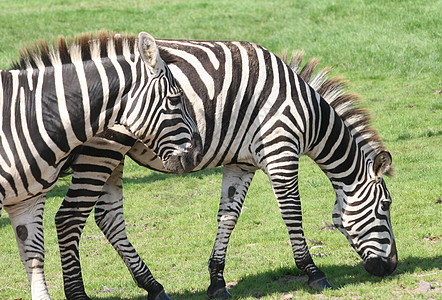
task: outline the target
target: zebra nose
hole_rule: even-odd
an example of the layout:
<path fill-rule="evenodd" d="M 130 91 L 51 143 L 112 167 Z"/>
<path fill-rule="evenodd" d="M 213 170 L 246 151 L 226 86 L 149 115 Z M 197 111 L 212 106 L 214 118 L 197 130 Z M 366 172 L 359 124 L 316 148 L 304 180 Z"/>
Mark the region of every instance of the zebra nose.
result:
<path fill-rule="evenodd" d="M 389 275 L 396 269 L 397 265 L 397 258 L 396 254 L 395 254 L 390 257 L 386 258 L 381 257 L 369 258 L 364 262 L 364 266 L 367 272 L 373 275 L 378 276 L 384 276 Z"/>

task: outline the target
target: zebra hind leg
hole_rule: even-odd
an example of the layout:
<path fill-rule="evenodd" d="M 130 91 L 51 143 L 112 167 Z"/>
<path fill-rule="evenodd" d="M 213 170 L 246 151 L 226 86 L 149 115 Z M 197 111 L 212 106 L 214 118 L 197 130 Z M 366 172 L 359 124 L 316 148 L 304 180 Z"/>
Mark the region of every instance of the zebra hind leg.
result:
<path fill-rule="evenodd" d="M 298 190 L 297 164 L 293 168 L 293 174 L 288 173 L 289 168 L 285 165 L 285 172 L 278 172 L 276 167 L 269 176 L 280 210 L 283 219 L 287 227 L 297 267 L 308 275 L 308 285 L 312 288 L 318 290 L 322 290 L 326 288 L 332 288 L 327 279 L 325 274 L 315 265 L 309 252 L 302 228 L 302 218 L 301 203 Z"/>
<path fill-rule="evenodd" d="M 223 276 L 227 248 L 230 236 L 238 220 L 246 194 L 254 175 L 256 169 L 248 166 L 240 165 L 225 165 L 223 171 L 223 176 L 221 197 L 218 215 L 218 230 L 212 253 L 210 258 L 208 267 L 210 276 L 211 283 L 207 291 L 208 298 L 214 299 L 224 299 L 232 297 L 226 288 L 226 283 Z"/>
<path fill-rule="evenodd" d="M 56 226 L 62 265 L 64 288 L 66 299 L 85 300 L 90 300 L 85 291 L 82 275 L 79 252 L 79 244 L 81 235 L 87 219 L 91 212 L 101 191 L 90 188 L 88 192 L 82 195 L 86 186 L 90 183 L 88 178 L 83 178 L 80 171 L 75 174 L 75 170 L 70 187 L 70 188 L 62 204 L 55 217 Z M 78 189 L 76 186 L 84 188 Z"/>
<path fill-rule="evenodd" d="M 113 171 L 103 188 L 102 193 L 95 207 L 95 221 L 108 240 L 119 254 L 129 270 L 134 280 L 138 286 L 144 289 L 148 292 L 148 300 L 170 300 L 162 285 L 156 281 L 150 271 L 136 251 L 130 242 L 126 234 L 124 217 L 123 212 L 122 178 L 123 174 L 123 162 Z"/>
<path fill-rule="evenodd" d="M 45 195 L 38 195 L 38 196 L 19 203 L 12 206 L 5 206 L 5 209 L 8 213 L 15 233 L 21 259 L 26 270 L 31 290 L 32 299 L 50 299 L 44 275 L 44 246 L 43 223 L 43 211 L 46 198 Z"/>
<path fill-rule="evenodd" d="M 132 137 L 120 133 L 116 130 L 112 130 L 108 129 L 103 135 L 96 136 L 81 147 L 76 159 L 72 163 L 71 167 L 73 172 L 71 184 L 68 192 L 55 218 L 61 258 L 65 295 L 67 299 L 78 299 L 85 300 L 90 299 L 85 292 L 81 271 L 79 251 L 79 244 L 81 235 L 87 219 L 96 204 L 98 199 L 102 192 L 102 188 L 115 168 L 117 168 L 123 159 L 125 154 L 132 146 L 135 141 Z"/>

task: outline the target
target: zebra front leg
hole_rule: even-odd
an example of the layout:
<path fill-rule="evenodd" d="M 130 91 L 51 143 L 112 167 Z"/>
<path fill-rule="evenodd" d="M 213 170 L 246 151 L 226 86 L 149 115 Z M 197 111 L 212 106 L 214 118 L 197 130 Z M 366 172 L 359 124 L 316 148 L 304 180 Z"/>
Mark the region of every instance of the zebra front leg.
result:
<path fill-rule="evenodd" d="M 32 299 L 50 299 L 44 276 L 44 245 L 43 222 L 43 213 L 45 201 L 45 195 L 39 195 L 33 198 L 29 199 L 12 206 L 5 206 L 5 210 L 8 212 L 15 234 L 19 250 L 21 260 L 26 270 L 31 289 Z"/>
<path fill-rule="evenodd" d="M 226 288 L 226 284 L 223 276 L 223 272 L 225 265 L 225 260 L 227 248 L 230 236 L 238 220 L 246 194 L 254 175 L 256 168 L 242 165 L 225 165 L 223 171 L 222 189 L 218 217 L 218 230 L 212 253 L 210 258 L 208 267 L 210 276 L 211 283 L 208 289 L 207 294 L 210 298 L 225 299 L 231 296 Z"/>
<path fill-rule="evenodd" d="M 298 188 L 297 161 L 293 168 L 293 173 L 288 172 L 289 168 L 286 164 L 282 172 L 277 168 L 272 169 L 269 178 L 281 212 L 282 217 L 287 227 L 297 267 L 308 275 L 308 285 L 314 289 L 320 290 L 331 287 L 324 273 L 315 265 L 309 252 L 307 244 L 303 233 L 302 224 L 302 218 L 301 203 Z"/>
<path fill-rule="evenodd" d="M 107 181 L 103 188 L 102 193 L 95 207 L 95 221 L 106 237 L 122 258 L 137 285 L 147 291 L 149 300 L 171 300 L 165 292 L 162 285 L 156 281 L 150 271 L 136 251 L 130 242 L 126 234 L 124 217 L 123 212 L 122 178 L 123 177 L 123 160 L 120 165 L 115 169 Z"/>

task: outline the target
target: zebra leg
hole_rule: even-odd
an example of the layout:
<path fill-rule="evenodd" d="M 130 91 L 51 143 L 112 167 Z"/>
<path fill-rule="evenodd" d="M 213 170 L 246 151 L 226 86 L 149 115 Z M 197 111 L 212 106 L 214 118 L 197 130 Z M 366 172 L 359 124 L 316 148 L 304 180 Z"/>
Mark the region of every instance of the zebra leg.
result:
<path fill-rule="evenodd" d="M 46 198 L 45 195 L 38 195 L 38 196 L 19 203 L 13 206 L 5 206 L 5 210 L 8 212 L 15 234 L 21 259 L 25 267 L 28 276 L 28 280 L 30 284 L 32 299 L 50 299 L 44 276 L 44 246 L 43 223 L 43 211 Z"/>
<path fill-rule="evenodd" d="M 64 288 L 66 299 L 86 300 L 90 299 L 85 292 L 81 271 L 79 251 L 79 243 L 82 232 L 87 219 L 91 212 L 101 191 L 89 181 L 89 179 L 82 176 L 81 172 L 76 173 L 73 166 L 74 172 L 69 190 L 61 206 L 56 215 L 55 220 L 59 245 L 63 276 Z M 87 193 L 81 194 L 86 189 Z"/>
<path fill-rule="evenodd" d="M 96 223 L 105 235 L 108 240 L 119 254 L 125 263 L 137 285 L 147 291 L 149 300 L 171 300 L 165 292 L 162 285 L 156 281 L 150 271 L 129 241 L 125 229 L 125 224 L 123 212 L 123 196 L 122 192 L 123 184 L 122 180 L 124 161 L 115 169 L 107 181 L 103 188 L 102 193 L 95 207 L 95 219 Z"/>
<path fill-rule="evenodd" d="M 302 218 L 301 203 L 298 188 L 298 173 L 297 162 L 291 166 L 285 165 L 283 170 L 277 168 L 268 168 L 272 170 L 268 175 L 281 212 L 282 217 L 286 225 L 288 230 L 296 264 L 298 268 L 308 275 L 308 284 L 311 288 L 319 290 L 326 288 L 332 288 L 323 272 L 315 265 L 309 252 L 302 228 Z"/>
<path fill-rule="evenodd" d="M 87 219 L 95 205 L 104 185 L 111 173 L 118 165 L 123 157 L 123 154 L 117 159 L 106 159 L 107 162 L 95 161 L 93 156 L 83 155 L 78 157 L 72 166 L 73 174 L 71 184 L 64 200 L 56 215 L 55 220 L 59 244 L 63 275 L 65 295 L 68 300 L 73 299 L 79 300 L 90 299 L 85 292 L 81 271 L 79 251 L 79 243 L 82 232 Z"/>
<path fill-rule="evenodd" d="M 71 166 L 73 172 L 71 185 L 67 194 L 55 218 L 59 243 L 62 266 L 65 294 L 67 299 L 89 299 L 85 292 L 83 281 L 81 273 L 81 268 L 78 248 L 81 234 L 86 221 L 102 192 L 102 188 L 115 168 L 117 168 L 126 153 L 136 141 L 132 137 L 118 131 L 108 129 L 104 134 L 95 137 L 82 146 L 76 159 Z"/>
<path fill-rule="evenodd" d="M 209 298 L 224 299 L 232 296 L 226 288 L 226 284 L 223 276 L 223 272 L 225 265 L 225 260 L 228 243 L 231 234 L 237 222 L 248 189 L 255 173 L 256 168 L 242 165 L 226 165 L 223 170 L 222 191 L 218 215 L 217 219 L 218 223 L 218 230 L 215 242 L 208 266 L 211 283 L 208 289 L 207 294 Z"/>

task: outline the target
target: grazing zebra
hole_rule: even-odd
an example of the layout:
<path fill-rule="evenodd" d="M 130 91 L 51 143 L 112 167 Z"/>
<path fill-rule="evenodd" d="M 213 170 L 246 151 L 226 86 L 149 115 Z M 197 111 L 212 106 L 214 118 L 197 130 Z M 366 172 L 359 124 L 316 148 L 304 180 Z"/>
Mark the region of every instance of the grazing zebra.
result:
<path fill-rule="evenodd" d="M 210 284 L 207 295 L 212 298 L 226 298 L 230 296 L 223 277 L 227 245 L 238 218 L 249 186 L 256 170 L 261 169 L 268 175 L 284 221 L 287 226 L 297 267 L 308 274 L 308 285 L 319 290 L 330 286 L 326 276 L 313 262 L 303 234 L 300 196 L 298 192 L 298 162 L 300 155 L 305 154 L 312 158 L 329 178 L 336 193 L 336 200 L 332 216 L 335 225 L 346 237 L 364 261 L 364 266 L 369 273 L 380 276 L 392 273 L 397 265 L 396 247 L 390 220 L 391 199 L 381 175 L 390 172 L 391 156 L 384 148 L 379 137 L 368 123 L 368 116 L 354 104 L 358 97 L 344 93 L 345 84 L 342 80 L 327 78 L 327 69 L 312 77 L 317 61 L 311 62 L 300 71 L 301 57 L 293 57 L 288 66 L 284 61 L 259 45 L 243 42 L 158 40 L 160 51 L 187 96 L 189 110 L 197 123 L 203 144 L 202 161 L 193 171 L 224 165 L 221 198 L 218 216 L 218 232 L 209 262 Z M 127 238 L 124 228 L 122 200 L 122 177 L 123 163 L 118 160 L 126 153 L 142 166 L 165 172 L 155 154 L 138 142 L 122 151 L 115 139 L 105 146 L 106 140 L 90 140 L 90 153 L 99 145 L 100 152 L 105 147 L 109 152 L 98 159 L 110 158 L 106 161 L 118 166 L 109 177 L 95 207 L 95 221 L 123 259 L 138 285 L 143 288 L 143 280 L 154 282 L 150 273 L 143 273 L 146 267 Z M 87 215 L 82 215 L 81 223 L 69 228 L 56 219 L 64 276 L 67 299 L 89 299 L 84 291 L 78 253 L 78 240 Z M 68 193 L 58 214 L 71 219 L 69 206 L 87 203 L 89 213 L 97 196 L 85 193 Z M 100 176 L 99 164 L 86 154 L 79 163 L 88 162 L 89 168 Z M 148 299 L 170 299 L 163 293 L 150 295 Z M 75 162 L 73 166 L 74 176 L 83 176 L 76 171 Z M 69 191 L 78 191 L 74 181 Z"/>
<path fill-rule="evenodd" d="M 57 43 L 50 44 L 43 42 L 29 48 L 22 53 L 20 61 L 9 70 L 1 70 L 0 95 L 0 210 L 3 205 L 9 216 L 15 233 L 21 259 L 27 272 L 33 299 L 50 299 L 43 274 L 44 253 L 44 243 L 42 221 L 46 192 L 54 186 L 61 170 L 72 158 L 76 148 L 97 135 L 105 136 L 110 142 L 114 136 L 105 130 L 115 124 L 123 125 L 132 143 L 138 138 L 151 150 L 163 158 L 164 168 L 176 173 L 192 169 L 198 164 L 199 138 L 196 127 L 182 101 L 182 90 L 160 56 L 155 40 L 148 33 L 140 33 L 138 38 L 121 37 L 117 39 L 105 33 L 94 35 L 81 35 L 72 40 L 60 37 Z M 96 184 L 101 185 L 105 183 L 95 179 Z M 74 214 L 77 208 L 71 207 Z"/>

